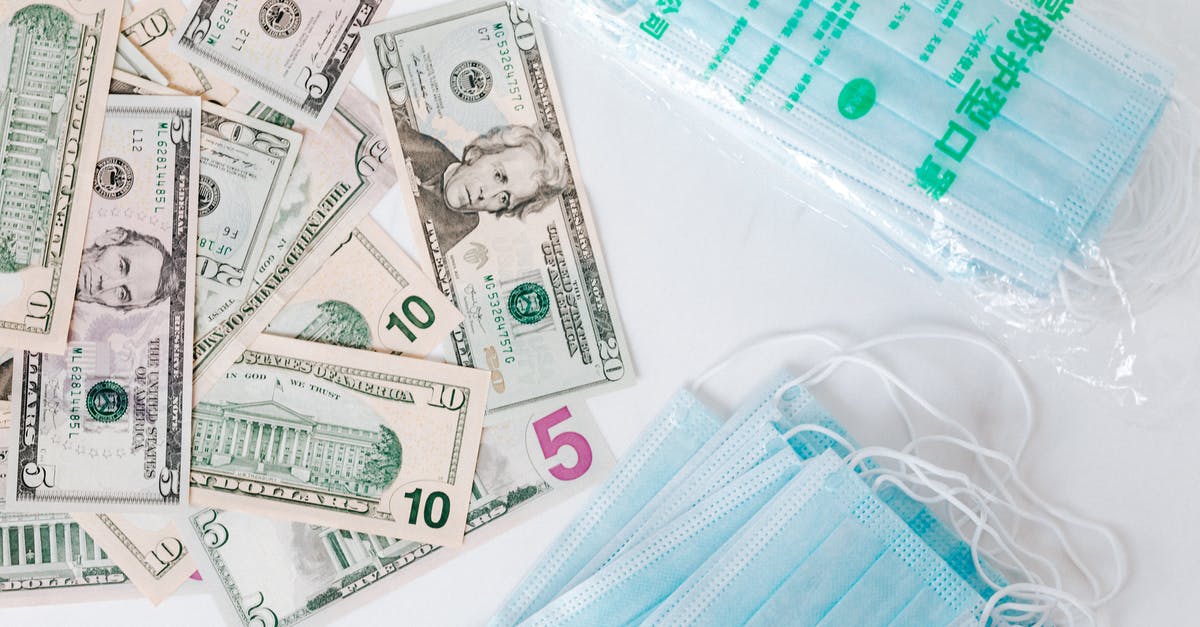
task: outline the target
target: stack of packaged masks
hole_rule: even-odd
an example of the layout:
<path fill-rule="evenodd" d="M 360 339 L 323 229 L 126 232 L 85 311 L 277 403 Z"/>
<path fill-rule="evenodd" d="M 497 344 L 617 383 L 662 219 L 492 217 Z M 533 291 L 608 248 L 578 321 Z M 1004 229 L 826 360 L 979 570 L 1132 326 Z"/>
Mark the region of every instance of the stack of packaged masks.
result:
<path fill-rule="evenodd" d="M 783 373 L 725 422 L 687 390 L 679 393 L 640 439 L 607 484 L 518 586 L 491 625 L 818 625 L 893 626 L 1075 624 L 1116 591 L 1105 592 L 1062 533 L 1061 521 L 1097 532 L 1111 544 L 1119 572 L 1123 570 L 1123 552 L 1109 531 L 1063 512 L 1032 495 L 1016 475 L 1015 461 L 966 439 L 944 436 L 921 438 L 903 451 L 860 447 L 799 382 L 827 377 L 832 363 L 799 378 Z M 1092 586 L 1093 597 L 1084 602 L 1060 590 L 1064 582 L 1053 564 L 1015 540 L 1011 520 L 1049 529 Z M 913 454 L 916 448 L 939 444 L 952 444 L 975 456 L 993 485 L 982 489 L 961 473 L 944 470 Z M 950 504 L 949 525 L 933 512 L 928 503 Z M 1033 507 L 1017 505 L 1013 492 L 1030 494 Z M 1049 576 L 1038 574 L 1041 566 L 1049 566 Z"/>
<path fill-rule="evenodd" d="M 1066 372 L 1141 404 L 1146 396 L 1175 396 L 1173 386 L 1160 390 L 1153 366 L 1192 358 L 1197 350 L 1178 356 L 1139 335 L 1139 317 L 1169 294 L 1178 294 L 1200 264 L 1200 212 L 1194 202 L 1200 133 L 1200 108 L 1174 89 L 1175 68 L 1196 63 L 1187 41 L 1157 36 L 1154 55 L 1139 48 L 1138 38 L 1158 35 L 1143 8 L 1111 0 L 917 0 L 886 2 L 837 0 L 545 0 L 547 19 L 570 41 L 593 41 L 608 63 L 624 68 L 673 111 L 692 110 L 705 120 L 697 128 L 718 128 L 782 166 L 769 179 L 809 208 L 844 223 L 849 215 L 887 243 L 896 263 L 946 282 L 946 294 L 1015 351 L 1044 357 Z"/>
<path fill-rule="evenodd" d="M 750 141 L 784 148 L 799 168 L 811 171 L 850 201 L 853 209 L 901 248 L 945 276 L 995 279 L 1041 297 L 1059 286 L 1059 274 L 1092 243 L 1100 240 L 1127 188 L 1166 103 L 1173 75 L 1165 65 L 1073 14 L 1074 0 L 860 2 L 847 0 L 589 0 L 572 6 L 598 32 L 607 32 L 634 63 L 666 79 L 674 88 L 711 104 Z"/>

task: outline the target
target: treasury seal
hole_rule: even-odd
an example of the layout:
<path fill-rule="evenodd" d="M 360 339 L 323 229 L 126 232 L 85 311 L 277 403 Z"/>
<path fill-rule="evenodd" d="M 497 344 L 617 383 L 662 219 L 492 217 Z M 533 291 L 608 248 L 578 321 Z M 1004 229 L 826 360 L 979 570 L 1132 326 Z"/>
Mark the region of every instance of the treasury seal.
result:
<path fill-rule="evenodd" d="M 300 9 L 295 0 L 270 0 L 261 7 L 259 14 L 260 26 L 266 34 L 274 38 L 282 39 L 290 37 L 299 30 L 302 18 Z"/>
<path fill-rule="evenodd" d="M 198 195 L 199 199 L 198 204 L 198 214 L 200 218 L 209 215 L 216 209 L 220 202 L 221 198 L 221 191 L 215 180 L 208 176 L 201 174 L 199 184 Z"/>
<path fill-rule="evenodd" d="M 93 385 L 87 393 L 86 406 L 90 416 L 95 420 L 102 423 L 111 423 L 120 419 L 125 413 L 128 407 L 128 394 L 123 387 L 112 381 L 105 380 Z"/>
<path fill-rule="evenodd" d="M 464 61 L 456 66 L 452 71 L 450 77 L 450 87 L 453 94 L 461 100 L 468 103 L 477 103 L 489 95 L 493 85 L 492 75 L 488 68 L 478 61 Z"/>
<path fill-rule="evenodd" d="M 549 313 L 551 306 L 550 300 L 546 291 L 539 283 L 523 283 L 515 288 L 510 294 L 508 300 L 508 309 L 513 318 L 519 323 L 528 325 L 537 323 L 544 319 Z"/>
<path fill-rule="evenodd" d="M 132 188 L 134 175 L 132 167 L 124 160 L 116 157 L 110 157 L 98 161 L 94 185 L 95 191 L 102 197 L 108 199 L 117 199 L 126 195 Z"/>

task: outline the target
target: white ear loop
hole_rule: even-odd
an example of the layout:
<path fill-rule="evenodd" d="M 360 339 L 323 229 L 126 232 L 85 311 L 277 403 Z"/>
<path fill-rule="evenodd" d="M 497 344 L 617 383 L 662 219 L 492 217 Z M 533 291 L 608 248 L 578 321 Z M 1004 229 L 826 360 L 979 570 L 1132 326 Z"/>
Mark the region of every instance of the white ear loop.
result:
<path fill-rule="evenodd" d="M 875 479 L 873 488 L 877 490 L 881 482 L 894 485 L 914 499 L 927 504 L 946 501 L 953 503 L 975 523 L 972 545 L 974 564 L 980 575 L 990 587 L 997 589 L 1004 587 L 990 578 L 976 551 L 981 544 L 981 536 L 986 534 L 994 539 L 1001 550 L 1008 552 L 1007 556 L 994 556 L 991 561 L 1010 561 L 1013 570 L 1019 570 L 1029 579 L 1040 582 L 1040 578 L 1011 553 L 1010 547 L 1015 547 L 1021 552 L 1039 562 L 1054 574 L 1056 585 L 1060 585 L 1061 580 L 1056 570 L 1048 560 L 1041 556 L 1026 550 L 1011 538 L 1003 528 L 996 528 L 986 522 L 992 510 L 981 497 L 982 491 L 965 488 L 951 488 L 926 476 L 919 468 L 914 469 L 920 481 L 916 486 L 933 489 L 937 496 L 930 497 L 917 494 L 913 488 L 903 482 L 912 478 L 883 468 L 865 469 L 862 473 L 864 480 Z M 876 447 L 869 449 L 857 449 L 839 434 L 819 425 L 799 425 L 780 435 L 787 440 L 802 432 L 814 432 L 830 438 L 846 449 L 852 467 L 861 464 L 858 458 L 874 455 L 897 456 L 893 450 Z M 955 478 L 964 483 L 971 484 L 970 480 L 961 473 L 945 470 L 912 456 L 906 456 L 910 462 L 934 472 Z M 984 512 L 982 516 L 977 516 L 972 509 L 958 501 L 956 494 L 965 494 L 973 498 Z M 968 534 L 956 528 L 956 533 L 965 538 Z"/>
<path fill-rule="evenodd" d="M 828 357 L 822 362 L 799 377 L 794 378 L 778 390 L 773 397 L 773 403 L 778 407 L 787 391 L 799 383 L 811 388 L 822 383 L 832 376 L 842 364 L 851 362 L 858 363 L 877 372 L 886 371 L 885 366 L 866 357 L 854 356 L 849 356 L 845 351 Z M 909 439 L 916 439 L 916 428 L 907 409 L 896 395 L 895 388 L 889 384 L 886 388 L 890 399 L 904 422 Z"/>
<path fill-rule="evenodd" d="M 1016 571 L 1020 569 L 1019 565 L 1007 560 L 1002 547 L 989 548 L 983 545 L 981 535 L 978 531 L 969 534 L 968 525 L 971 521 L 952 508 L 949 512 L 949 520 L 954 531 L 961 537 L 973 536 L 980 555 L 1001 570 Z M 1028 558 L 1036 560 L 1040 562 L 1054 573 L 1057 585 L 1060 580 L 1056 570 L 1038 554 L 1025 549 L 1023 545 L 1017 544 L 1016 549 Z M 982 509 L 986 509 L 994 517 L 999 518 L 992 507 L 992 503 L 980 501 L 976 504 Z M 992 500 L 997 505 L 1004 506 L 1009 505 L 1005 500 Z M 1015 514 L 1014 518 L 1017 523 L 1026 520 Z M 1014 522 L 1014 529 L 1011 533 L 1014 537 L 1018 532 L 1017 526 Z M 961 492 L 961 488 L 955 490 Z"/>
<path fill-rule="evenodd" d="M 792 428 L 780 435 L 786 443 L 793 437 L 801 433 L 807 432 L 816 433 L 829 438 L 839 445 L 844 448 L 846 452 L 843 457 L 852 453 L 856 450 L 856 447 L 840 434 L 820 425 L 812 424 L 802 424 Z"/>
<path fill-rule="evenodd" d="M 1098 606 L 1110 600 L 1123 586 L 1127 577 L 1126 558 L 1122 544 L 1111 529 L 1098 523 L 1082 518 L 1046 501 L 1021 479 L 1014 461 L 1001 453 L 978 445 L 947 436 L 926 436 L 920 439 L 928 443 L 948 444 L 972 452 L 977 456 L 987 457 L 1008 467 L 1015 486 L 1027 500 L 1048 513 L 1050 517 L 1038 516 L 1016 507 L 1011 503 L 1002 501 L 985 492 L 983 496 L 994 503 L 1014 507 L 1014 513 L 1030 521 L 1044 525 L 1056 535 L 1076 569 L 1083 575 L 1092 588 L 1095 598 L 1090 602 L 1092 606 Z M 1116 573 L 1116 580 L 1108 592 L 1103 592 L 1099 580 L 1078 554 L 1059 526 L 1051 523 L 1049 519 L 1056 519 L 1064 523 L 1090 531 L 1102 537 L 1109 546 Z M 907 446 L 903 453 L 910 453 Z"/>
<path fill-rule="evenodd" d="M 1043 625 L 1056 610 L 1062 610 L 1073 624 L 1073 619 L 1068 611 L 1071 606 L 1077 608 L 1094 623 L 1094 619 L 1088 606 L 1073 595 L 1061 590 L 1061 578 L 1056 568 L 1047 559 L 1025 549 L 1001 527 L 994 527 L 987 520 L 992 511 L 985 502 L 996 499 L 964 474 L 942 468 L 920 458 L 880 447 L 861 448 L 846 460 L 854 468 L 867 459 L 891 459 L 906 465 L 913 476 L 906 475 L 903 471 L 875 470 L 875 484 L 885 482 L 896 486 L 914 498 L 923 502 L 939 501 L 945 503 L 970 519 L 977 529 L 971 542 L 972 556 L 978 575 L 991 587 L 996 590 L 984 606 L 983 616 L 997 620 L 1005 620 L 998 607 L 1011 612 L 1015 606 L 1011 603 L 1001 606 L 1001 601 L 1019 590 L 1038 590 L 1047 601 L 1041 605 L 1021 606 L 1027 612 L 1041 615 L 1036 624 Z M 992 537 L 1003 549 L 1029 582 L 1002 586 L 991 578 L 981 560 L 977 549 L 981 535 Z M 1016 556 L 1018 552 L 1034 558 L 1045 566 L 1052 575 L 1055 584 L 1048 586 Z M 937 498 L 926 499 L 907 489 L 908 480 L 933 491 Z M 962 488 L 952 488 L 927 476 L 926 471 L 964 483 Z M 978 513 L 958 498 L 957 494 L 969 495 L 979 505 L 982 512 Z M 1065 544 L 1065 538 L 1058 532 L 1060 543 Z M 1018 509 L 1014 503 L 1002 504 Z M 1026 513 L 1028 517 L 1035 519 L 1040 517 Z"/>
<path fill-rule="evenodd" d="M 972 561 L 983 578 L 994 588 L 1000 587 L 985 574 L 983 560 L 1001 569 L 1019 573 L 1026 579 L 1041 583 L 1041 577 L 1012 554 L 1013 548 L 1027 558 L 1038 562 L 1053 575 L 1055 586 L 1061 585 L 1061 579 L 1057 570 L 1049 560 L 1034 552 L 1027 550 L 1011 536 L 1015 533 L 1005 529 L 990 504 L 980 497 L 980 492 L 969 488 L 947 486 L 928 477 L 918 469 L 913 469 L 918 481 L 911 486 L 903 482 L 914 479 L 899 471 L 883 468 L 874 468 L 862 472 L 863 480 L 869 480 L 876 491 L 885 483 L 896 487 L 915 500 L 928 505 L 940 503 L 946 500 L 944 494 L 968 496 L 973 500 L 983 520 L 996 519 L 999 526 L 981 525 L 978 518 L 964 514 L 956 508 L 950 508 L 952 526 L 956 534 L 963 539 L 971 537 Z M 989 538 L 995 541 L 997 547 L 987 550 L 982 543 Z M 918 494 L 917 490 L 923 487 L 933 490 L 933 496 Z M 967 518 L 974 526 L 974 530 L 969 530 L 961 518 Z"/>
<path fill-rule="evenodd" d="M 890 478 L 893 485 L 900 487 L 902 481 L 915 481 L 916 486 L 931 489 L 936 496 L 923 500 L 912 491 L 904 490 L 910 495 L 926 503 L 937 501 L 946 502 L 970 520 L 978 529 L 983 526 L 987 536 L 993 538 L 1023 577 L 1041 583 L 1041 578 L 1017 557 L 1013 549 L 1043 564 L 1052 575 L 1056 586 L 1061 586 L 1061 578 L 1056 568 L 1045 558 L 1023 548 L 1002 525 L 994 527 L 986 523 L 987 515 L 997 518 L 988 503 L 989 494 L 963 473 L 942 468 L 921 458 L 882 447 L 871 447 L 858 450 L 847 459 L 850 466 L 857 467 L 866 459 L 889 459 L 905 465 L 913 476 L 906 475 L 903 470 L 893 470 L 881 467 L 867 472 L 870 476 Z M 1002 587 L 988 577 L 980 559 L 979 542 L 971 542 L 972 557 L 981 576 L 994 588 Z M 979 514 L 959 500 L 955 494 L 967 494 L 985 514 Z M 959 483 L 963 487 L 953 488 L 931 478 L 930 473 Z M 964 538 L 969 535 L 956 528 L 957 533 Z M 972 534 L 978 539 L 979 532 Z"/>
<path fill-rule="evenodd" d="M 1032 399 L 1022 377 L 1011 360 L 992 344 L 978 338 L 957 333 L 929 333 L 886 336 L 854 347 L 845 353 L 831 357 L 794 380 L 791 384 L 823 382 L 843 363 L 854 363 L 871 369 L 883 380 L 893 402 L 909 420 L 893 390 L 901 390 L 942 422 L 962 432 L 969 442 L 940 435 L 914 439 L 905 449 L 904 455 L 909 455 L 922 442 L 952 442 L 973 453 L 980 465 L 1004 495 L 1004 499 L 998 499 L 961 474 L 955 474 L 971 488 L 953 489 L 929 479 L 919 468 L 931 466 L 922 462 L 913 467 L 914 473 L 944 501 L 955 505 L 952 509 L 969 518 L 977 526 L 971 546 L 977 569 L 992 587 L 997 587 L 986 574 L 979 561 L 980 538 L 984 535 L 992 537 L 1008 555 L 1016 569 L 1028 573 L 1040 592 L 1055 603 L 1043 603 L 1040 607 L 1060 607 L 1064 605 L 1080 608 L 1090 617 L 1087 606 L 1072 595 L 1041 585 L 1039 579 L 1023 567 L 1009 546 L 1049 567 L 1057 584 L 1060 579 L 1053 565 L 987 524 L 987 516 L 978 516 L 955 497 L 955 493 L 971 492 L 979 506 L 994 517 L 989 502 L 1008 507 L 1020 519 L 1031 520 L 1045 526 L 1053 532 L 1077 569 L 1087 580 L 1097 598 L 1090 604 L 1099 605 L 1112 598 L 1124 584 L 1126 576 L 1123 548 L 1113 533 L 1106 528 L 1052 506 L 1034 492 L 1019 476 L 1016 466 L 1032 431 Z M 940 411 L 887 369 L 873 360 L 845 354 L 897 341 L 928 338 L 957 340 L 985 348 L 1003 362 L 1018 384 L 1026 410 L 1026 429 L 1013 459 L 982 447 L 966 428 Z M 1004 486 L 1009 479 L 1014 479 L 1021 493 L 1058 520 L 1098 532 L 1107 540 L 1111 548 L 1118 573 L 1116 582 L 1107 594 L 1101 594 L 1098 580 L 1078 556 L 1060 527 L 1044 516 L 1038 516 L 1019 508 Z M 785 440 L 802 431 L 814 431 L 830 437 L 849 450 L 849 442 L 829 430 L 812 425 L 797 427 L 784 434 Z M 1007 471 L 1004 480 L 997 478 L 992 471 L 989 460 L 1001 462 Z M 888 480 L 914 498 L 925 501 L 898 481 Z M 1013 608 L 1012 603 L 1000 605 L 999 599 L 993 599 L 988 612 L 996 611 L 996 607 Z M 786 385 L 776 395 L 776 404 L 790 385 Z M 956 521 L 956 530 L 961 537 L 966 535 Z M 1006 594 L 1021 589 L 1005 586 Z M 1011 541 L 1006 547 L 1002 536 Z M 1008 559 L 992 560 L 1006 563 Z M 875 485 L 883 478 L 877 476 Z"/>
<path fill-rule="evenodd" d="M 942 340 L 960 342 L 982 349 L 997 359 L 1015 383 L 1021 398 L 1025 425 L 1012 458 L 1018 465 L 1032 434 L 1034 420 L 1032 396 L 1021 372 L 1012 359 L 1001 349 L 991 342 L 976 336 L 952 330 L 942 331 L 929 331 L 889 334 L 855 345 L 838 355 L 831 356 L 805 373 L 793 379 L 791 384 L 808 385 L 823 382 L 843 363 L 853 363 L 870 369 L 887 384 L 890 393 L 894 388 L 902 391 L 937 420 L 958 431 L 969 440 L 974 440 L 973 434 L 957 421 L 938 409 L 885 366 L 864 357 L 851 355 L 887 345 L 908 341 Z M 780 398 L 789 385 L 776 394 L 776 401 Z"/>
<path fill-rule="evenodd" d="M 690 387 L 692 392 L 698 392 L 703 387 L 715 376 L 731 365 L 734 360 L 752 351 L 760 348 L 785 342 L 800 341 L 813 341 L 837 350 L 842 349 L 842 344 L 827 333 L 812 331 L 814 332 L 798 332 L 770 335 L 752 342 L 731 352 L 721 359 L 695 379 Z"/>
<path fill-rule="evenodd" d="M 1044 585 L 1025 583 L 1018 583 L 1002 588 L 989 598 L 983 608 L 982 615 L 996 620 L 1005 625 L 1015 622 L 1021 623 L 1029 621 L 1035 616 L 1040 617 L 1033 627 L 1038 627 L 1047 624 L 1056 611 L 1061 611 L 1069 626 L 1076 624 L 1075 613 L 1070 611 L 1073 607 L 1088 623 L 1095 624 L 1096 620 L 1094 613 L 1070 595 Z M 1015 599 L 1029 599 L 1024 601 L 1019 601 Z"/>
<path fill-rule="evenodd" d="M 1111 223 L 1099 244 L 1099 252 L 1065 264 L 1059 279 L 1059 292 L 1069 312 L 1089 320 L 1107 319 L 1118 309 L 1132 317 L 1134 303 L 1147 308 L 1162 294 L 1177 284 L 1200 264 L 1200 226 L 1193 202 L 1197 189 L 1197 166 L 1199 161 L 1200 115 L 1193 104 L 1173 89 L 1157 131 L 1149 143 L 1124 199 L 1114 213 Z M 1091 309 L 1076 304 L 1085 295 L 1091 303 Z"/>
<path fill-rule="evenodd" d="M 844 353 L 832 356 L 781 388 L 774 397 L 777 406 L 783 394 L 791 385 L 800 384 L 810 385 L 825 381 L 841 364 L 850 363 L 865 367 L 877 375 L 889 390 L 889 396 L 905 421 L 911 441 L 917 441 L 915 429 L 907 412 L 893 392 L 892 388 L 902 391 L 937 420 L 954 429 L 966 439 L 978 444 L 973 433 L 961 424 L 937 408 L 889 369 L 874 361 L 866 358 Z M 1032 432 L 1033 418 L 1032 397 L 1023 378 L 1013 362 L 998 347 L 978 337 L 951 331 L 904 333 L 884 336 L 861 344 L 852 348 L 865 350 L 887 344 L 904 341 L 929 339 L 958 341 L 982 348 L 997 358 L 1004 366 L 1017 384 L 1025 411 L 1025 429 L 1018 443 L 1014 459 L 1018 460 L 1023 453 Z M 987 476 L 1008 500 L 1012 498 L 1005 485 L 1007 478 L 1003 480 L 997 477 L 985 458 L 976 457 Z"/>

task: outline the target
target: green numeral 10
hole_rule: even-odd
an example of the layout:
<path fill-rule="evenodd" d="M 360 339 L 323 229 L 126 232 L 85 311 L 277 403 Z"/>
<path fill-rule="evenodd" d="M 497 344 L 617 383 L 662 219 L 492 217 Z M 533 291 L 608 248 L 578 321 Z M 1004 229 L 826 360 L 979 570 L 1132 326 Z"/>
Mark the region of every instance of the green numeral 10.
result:
<path fill-rule="evenodd" d="M 447 522 L 450 512 L 450 501 L 448 495 L 440 491 L 433 491 L 425 501 L 423 512 L 424 523 L 431 528 L 437 529 L 443 527 Z M 412 502 L 410 510 L 409 523 L 414 525 L 418 524 L 419 515 L 422 513 L 421 502 L 423 490 L 418 488 L 403 495 Z M 439 510 L 435 518 L 434 511 L 435 507 Z M 440 502 L 440 507 L 434 504 Z"/>
<path fill-rule="evenodd" d="M 402 304 L 401 309 L 407 322 L 418 329 L 427 329 L 434 324 L 435 318 L 433 310 L 425 300 L 418 296 L 407 297 Z M 412 342 L 416 341 L 416 336 L 406 323 L 394 312 L 390 314 L 387 329 L 397 328 Z"/>

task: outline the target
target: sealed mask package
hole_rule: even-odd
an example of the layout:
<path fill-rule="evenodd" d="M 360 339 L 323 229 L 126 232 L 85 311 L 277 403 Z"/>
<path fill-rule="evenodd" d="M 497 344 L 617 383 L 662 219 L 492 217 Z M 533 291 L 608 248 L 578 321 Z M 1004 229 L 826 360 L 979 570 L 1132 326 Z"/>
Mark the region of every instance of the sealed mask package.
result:
<path fill-rule="evenodd" d="M 571 38 L 597 38 L 606 60 L 631 70 L 662 97 L 716 121 L 750 145 L 843 202 L 811 207 L 826 214 L 847 209 L 873 233 L 882 235 L 905 265 L 914 265 L 954 284 L 998 334 L 1037 333 L 1075 337 L 1108 323 L 1093 357 L 1064 367 L 1081 370 L 1079 377 L 1114 387 L 1130 378 L 1113 360 L 1126 354 L 1137 310 L 1177 283 L 1200 261 L 1200 229 L 1190 202 L 1197 151 L 1197 109 L 1174 90 L 1174 66 L 1130 37 L 1106 29 L 1108 0 L 669 0 L 543 0 L 547 20 Z M 795 180 L 778 182 L 789 194 Z"/>
<path fill-rule="evenodd" d="M 1065 262 L 1106 227 L 1167 100 L 1172 72 L 1158 61 L 1072 16 L 1072 0 L 1047 0 L 1010 5 L 1001 0 L 894 2 L 755 0 L 589 0 L 593 16 L 603 16 L 626 48 L 645 61 L 653 60 L 710 89 L 729 113 L 855 182 L 866 203 L 860 208 L 901 246 L 948 275 L 1001 277 L 1037 296 L 1052 292 Z"/>

